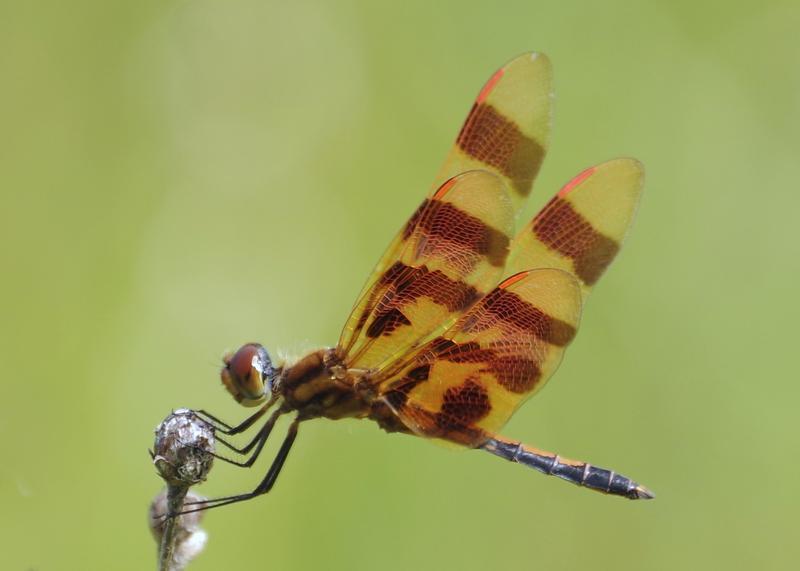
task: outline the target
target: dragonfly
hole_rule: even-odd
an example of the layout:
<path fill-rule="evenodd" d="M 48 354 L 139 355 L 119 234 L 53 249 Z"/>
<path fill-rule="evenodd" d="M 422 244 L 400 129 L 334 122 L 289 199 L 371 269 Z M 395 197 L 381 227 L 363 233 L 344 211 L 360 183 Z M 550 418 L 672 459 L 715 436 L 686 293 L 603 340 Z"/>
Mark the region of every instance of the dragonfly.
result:
<path fill-rule="evenodd" d="M 525 400 L 542 388 L 557 368 L 566 349 L 575 336 L 586 297 L 618 253 L 636 212 L 643 186 L 644 168 L 636 159 L 620 158 L 588 168 L 566 183 L 528 224 L 515 235 L 514 224 L 541 166 L 550 138 L 553 95 L 552 65 L 542 53 L 524 53 L 494 73 L 480 91 L 430 191 L 387 248 L 359 295 L 335 347 L 316 350 L 290 363 L 274 364 L 264 346 L 252 342 L 225 356 L 220 379 L 229 393 L 243 406 L 259 408 L 237 427 L 199 410 L 224 436 L 246 432 L 272 411 L 247 445 L 240 449 L 221 437 L 219 441 L 244 460 L 223 459 L 240 467 L 253 466 L 280 416 L 294 415 L 283 441 L 264 478 L 251 492 L 208 500 L 188 512 L 250 500 L 271 491 L 296 439 L 301 423 L 313 419 L 369 419 L 389 433 L 401 433 L 483 451 L 598 492 L 634 499 L 653 499 L 653 492 L 618 472 L 567 458 L 500 435 L 499 431 Z"/>

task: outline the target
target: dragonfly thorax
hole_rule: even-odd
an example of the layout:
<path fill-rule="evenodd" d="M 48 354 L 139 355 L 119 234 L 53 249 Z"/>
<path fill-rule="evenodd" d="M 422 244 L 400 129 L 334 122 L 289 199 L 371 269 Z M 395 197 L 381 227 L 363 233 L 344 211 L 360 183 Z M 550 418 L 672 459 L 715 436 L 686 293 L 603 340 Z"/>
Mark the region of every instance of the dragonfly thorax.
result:
<path fill-rule="evenodd" d="M 341 362 L 334 349 L 321 349 L 308 354 L 292 364 L 285 366 L 276 380 L 276 389 L 284 399 L 284 406 L 289 409 L 297 410 L 303 418 L 323 417 L 333 419 L 352 417 L 362 417 L 368 414 L 370 403 L 369 395 L 358 390 L 356 384 L 357 378 Z"/>

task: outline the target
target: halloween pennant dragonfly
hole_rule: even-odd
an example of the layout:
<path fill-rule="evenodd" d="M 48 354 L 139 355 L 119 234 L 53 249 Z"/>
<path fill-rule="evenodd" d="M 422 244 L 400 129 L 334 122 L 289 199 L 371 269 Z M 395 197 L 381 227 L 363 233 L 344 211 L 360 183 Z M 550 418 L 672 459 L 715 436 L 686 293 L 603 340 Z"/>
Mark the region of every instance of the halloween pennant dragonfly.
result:
<path fill-rule="evenodd" d="M 225 460 L 240 466 L 252 466 L 279 416 L 295 414 L 282 446 L 262 482 L 252 492 L 210 500 L 198 510 L 246 500 L 270 491 L 303 422 L 315 418 L 368 418 L 388 432 L 401 432 L 481 450 L 590 489 L 634 499 L 654 498 L 649 490 L 621 474 L 544 451 L 501 436 L 498 431 L 525 400 L 541 388 L 557 368 L 565 350 L 576 334 L 583 302 L 619 250 L 635 212 L 643 184 L 643 167 L 634 159 L 616 159 L 587 169 L 568 182 L 514 238 L 514 219 L 531 189 L 547 149 L 551 125 L 552 67 L 545 55 L 533 53 L 519 56 L 495 73 L 481 90 L 430 193 L 392 241 L 357 300 L 336 347 L 317 350 L 292 363 L 274 367 L 264 347 L 253 342 L 225 357 L 221 377 L 225 387 L 241 405 L 260 407 L 253 415 L 235 428 L 204 412 L 223 434 L 236 434 L 251 428 L 269 409 L 275 409 L 248 445 L 240 449 L 221 439 L 229 449 L 249 457 L 243 461 Z"/>

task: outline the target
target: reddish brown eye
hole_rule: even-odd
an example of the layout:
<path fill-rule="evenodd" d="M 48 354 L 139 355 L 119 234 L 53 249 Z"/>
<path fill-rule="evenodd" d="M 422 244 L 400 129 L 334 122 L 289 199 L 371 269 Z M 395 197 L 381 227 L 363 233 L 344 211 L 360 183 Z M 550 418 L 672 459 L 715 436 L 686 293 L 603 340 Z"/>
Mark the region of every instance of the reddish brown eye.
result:
<path fill-rule="evenodd" d="M 238 402 L 246 406 L 257 406 L 262 400 L 272 392 L 272 383 L 274 372 L 270 358 L 265 348 L 258 343 L 250 343 L 243 346 L 233 355 L 226 355 L 223 359 L 225 365 L 221 371 L 221 379 L 226 388 Z"/>

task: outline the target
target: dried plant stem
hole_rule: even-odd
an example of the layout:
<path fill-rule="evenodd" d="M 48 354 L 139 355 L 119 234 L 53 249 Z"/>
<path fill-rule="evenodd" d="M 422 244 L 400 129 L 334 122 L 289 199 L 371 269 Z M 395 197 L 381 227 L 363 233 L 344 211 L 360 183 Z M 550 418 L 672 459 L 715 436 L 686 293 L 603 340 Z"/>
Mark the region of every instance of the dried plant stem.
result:
<path fill-rule="evenodd" d="M 188 490 L 188 486 L 179 486 L 170 484 L 167 488 L 167 515 L 164 522 L 163 533 L 161 540 L 159 552 L 159 571 L 179 571 L 180 567 L 176 567 L 175 554 L 175 550 L 178 537 L 179 523 L 179 517 L 170 517 L 181 511 Z"/>
<path fill-rule="evenodd" d="M 208 536 L 199 524 L 205 512 L 196 510 L 179 516 L 187 500 L 194 507 L 206 499 L 189 491 L 190 487 L 205 480 L 212 465 L 215 441 L 214 428 L 188 409 L 179 409 L 168 416 L 156 429 L 156 436 L 151 457 L 158 472 L 167 485 L 165 490 L 158 494 L 150 505 L 150 528 L 159 544 L 158 557 L 158 570 L 163 571 L 180 571 L 203 550 Z"/>

